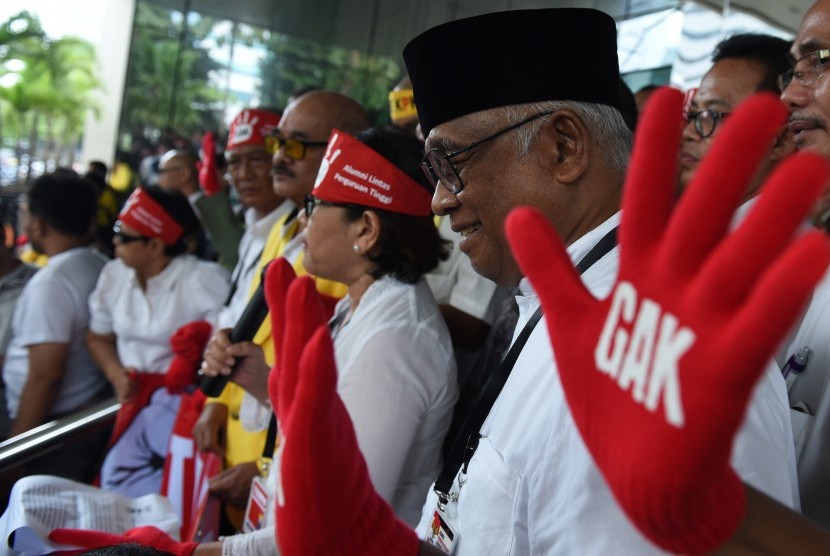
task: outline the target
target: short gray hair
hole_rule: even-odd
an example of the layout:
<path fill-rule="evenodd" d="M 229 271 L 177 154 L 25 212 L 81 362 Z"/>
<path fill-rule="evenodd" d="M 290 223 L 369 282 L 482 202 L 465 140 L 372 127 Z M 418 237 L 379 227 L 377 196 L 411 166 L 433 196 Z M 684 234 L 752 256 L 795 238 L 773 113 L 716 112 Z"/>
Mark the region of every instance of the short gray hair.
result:
<path fill-rule="evenodd" d="M 572 101 L 547 101 L 541 102 L 507 106 L 499 108 L 506 116 L 508 125 L 514 125 L 535 114 L 570 109 L 580 116 L 594 139 L 595 143 L 601 147 L 605 162 L 612 170 L 625 170 L 628 164 L 633 138 L 633 134 L 626 125 L 618 109 L 606 105 Z M 538 135 L 543 124 L 549 121 L 550 116 L 544 116 L 516 129 L 520 157 L 527 156 L 531 145 Z"/>

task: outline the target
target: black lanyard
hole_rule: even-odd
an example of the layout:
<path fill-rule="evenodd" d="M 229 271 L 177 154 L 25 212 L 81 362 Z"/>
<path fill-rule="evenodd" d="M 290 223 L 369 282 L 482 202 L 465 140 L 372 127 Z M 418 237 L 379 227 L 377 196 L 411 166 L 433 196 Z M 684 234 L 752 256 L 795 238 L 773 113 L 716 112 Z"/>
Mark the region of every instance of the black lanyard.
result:
<path fill-rule="evenodd" d="M 445 505 L 449 499 L 449 493 L 458 471 L 463 467 L 465 472 L 468 464 L 476 450 L 480 436 L 479 431 L 508 378 L 521 352 L 533 330 L 543 315 L 541 305 L 530 318 L 501 362 L 497 370 L 488 377 L 476 401 L 466 415 L 453 417 L 463 419 L 458 438 L 448 449 L 444 467 L 435 483 L 434 488 L 441 505 Z M 594 246 L 574 267 L 581 275 L 616 246 L 617 242 L 616 226 L 601 238 Z M 461 439 L 468 438 L 462 446 Z M 450 430 L 456 430 L 453 425 Z"/>

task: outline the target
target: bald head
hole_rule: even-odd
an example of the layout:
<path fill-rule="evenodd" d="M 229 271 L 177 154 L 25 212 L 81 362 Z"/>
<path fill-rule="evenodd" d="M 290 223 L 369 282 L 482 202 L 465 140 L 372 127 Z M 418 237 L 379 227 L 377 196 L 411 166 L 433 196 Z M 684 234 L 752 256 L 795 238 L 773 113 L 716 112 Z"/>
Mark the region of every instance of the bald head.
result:
<path fill-rule="evenodd" d="M 284 139 L 292 139 L 302 144 L 302 148 L 296 149 L 281 148 L 275 153 L 273 161 L 274 189 L 278 196 L 292 199 L 296 204 L 301 204 L 304 196 L 311 191 L 325 150 L 324 146 L 334 128 L 352 134 L 370 127 L 370 119 L 367 112 L 359 103 L 344 95 L 330 91 L 312 91 L 299 97 L 287 107 L 277 129 L 277 134 Z"/>
<path fill-rule="evenodd" d="M 340 93 L 331 91 L 317 90 L 305 94 L 296 99 L 289 108 L 302 106 L 306 110 L 315 114 L 321 125 L 329 128 L 329 134 L 331 129 L 339 129 L 353 135 L 369 127 L 371 123 L 369 115 L 361 104 L 349 97 Z"/>
<path fill-rule="evenodd" d="M 159 185 L 165 189 L 178 191 L 186 196 L 199 191 L 198 174 L 196 166 L 198 159 L 195 153 L 186 149 L 175 149 L 164 154 L 160 160 L 159 165 L 160 176 L 159 177 Z"/>

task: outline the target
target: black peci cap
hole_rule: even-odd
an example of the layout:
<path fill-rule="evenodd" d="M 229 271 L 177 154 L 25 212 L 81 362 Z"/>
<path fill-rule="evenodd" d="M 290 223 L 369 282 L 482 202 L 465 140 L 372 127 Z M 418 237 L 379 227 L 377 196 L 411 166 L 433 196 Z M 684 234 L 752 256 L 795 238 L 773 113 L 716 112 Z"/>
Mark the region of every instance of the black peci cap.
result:
<path fill-rule="evenodd" d="M 555 100 L 569 100 L 603 104 L 620 108 L 620 92 L 615 23 L 610 16 L 598 10 L 578 8 L 561 8 L 499 12 L 449 22 L 424 31 L 405 46 L 403 56 L 411 79 L 423 133 L 427 136 L 433 127 L 461 116 L 500 106 Z"/>

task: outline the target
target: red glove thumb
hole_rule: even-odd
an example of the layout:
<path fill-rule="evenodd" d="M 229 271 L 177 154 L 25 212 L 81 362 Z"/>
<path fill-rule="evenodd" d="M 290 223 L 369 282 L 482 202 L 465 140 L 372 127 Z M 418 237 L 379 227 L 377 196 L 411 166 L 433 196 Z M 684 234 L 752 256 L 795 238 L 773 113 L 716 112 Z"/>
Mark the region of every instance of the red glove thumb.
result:
<path fill-rule="evenodd" d="M 281 412 L 286 408 L 291 406 L 295 385 L 299 379 L 299 371 L 300 359 L 307 343 L 316 329 L 326 324 L 324 309 L 313 279 L 309 276 L 304 276 L 297 279 L 289 288 L 286 301 L 285 312 L 286 323 L 283 337 L 282 360 L 279 366 L 279 393 L 277 410 Z M 291 386 L 287 388 L 282 387 L 287 384 Z M 278 418 L 283 414 L 277 412 Z"/>
<path fill-rule="evenodd" d="M 284 335 L 286 312 L 285 306 L 288 289 L 291 284 L 296 278 L 296 274 L 290 263 L 285 258 L 281 257 L 272 261 L 266 270 L 264 286 L 266 302 L 268 306 L 272 327 L 271 335 L 273 339 L 275 364 L 269 376 L 268 390 L 273 409 L 277 412 L 278 382 L 277 378 L 281 357 L 282 339 Z"/>
<path fill-rule="evenodd" d="M 165 378 L 165 385 L 170 393 L 176 393 L 188 386 L 192 385 L 195 381 L 205 348 L 210 337 L 212 327 L 207 321 L 195 321 L 182 326 L 170 338 L 171 347 L 175 355 L 167 370 Z"/>
<path fill-rule="evenodd" d="M 374 490 L 364 459 L 358 447 L 353 425 L 343 403 L 336 392 L 337 374 L 332 343 L 326 325 L 321 325 L 303 350 L 294 396 L 282 396 L 290 400 L 289 407 L 283 407 L 283 439 L 280 458 L 281 480 L 285 500 L 276 507 L 279 549 L 283 555 L 416 555 L 419 549 L 419 540 L 411 529 L 395 517 L 393 510 Z M 280 388 L 282 394 L 291 389 L 290 377 L 282 374 Z"/>
<path fill-rule="evenodd" d="M 221 188 L 221 186 L 217 171 L 215 145 L 213 133 L 209 131 L 203 135 L 201 149 L 204 162 L 199 165 L 199 182 L 205 194 L 209 196 L 218 192 Z"/>
<path fill-rule="evenodd" d="M 158 528 L 151 526 L 145 526 L 132 529 L 121 535 L 90 530 L 70 529 L 55 529 L 49 535 L 49 540 L 56 543 L 88 549 L 92 549 L 129 543 L 134 543 L 154 548 L 178 556 L 191 556 L 199 543 L 183 543 L 176 541 Z"/>

